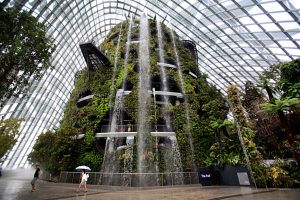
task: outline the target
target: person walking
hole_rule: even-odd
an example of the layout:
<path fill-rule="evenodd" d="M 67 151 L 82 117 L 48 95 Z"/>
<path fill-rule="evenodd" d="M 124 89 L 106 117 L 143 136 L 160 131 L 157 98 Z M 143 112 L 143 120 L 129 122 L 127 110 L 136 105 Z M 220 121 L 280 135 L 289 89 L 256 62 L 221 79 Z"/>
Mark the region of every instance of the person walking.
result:
<path fill-rule="evenodd" d="M 36 165 L 36 168 L 33 179 L 32 178 L 31 185 L 32 187 L 31 192 L 33 192 L 37 189 L 35 189 L 36 182 L 39 177 L 40 173 L 40 170 L 39 165 Z"/>
<path fill-rule="evenodd" d="M 87 192 L 87 181 L 89 176 L 86 172 L 85 174 L 85 170 L 82 170 L 81 174 L 80 175 L 80 183 L 76 191 L 79 192 L 81 187 L 84 187 L 85 192 Z"/>

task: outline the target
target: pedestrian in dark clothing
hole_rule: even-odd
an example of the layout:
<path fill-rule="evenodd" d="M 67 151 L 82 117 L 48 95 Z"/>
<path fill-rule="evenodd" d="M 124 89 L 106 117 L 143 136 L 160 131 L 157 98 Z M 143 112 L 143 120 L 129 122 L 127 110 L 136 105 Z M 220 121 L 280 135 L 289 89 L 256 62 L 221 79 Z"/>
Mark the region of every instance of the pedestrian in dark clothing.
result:
<path fill-rule="evenodd" d="M 39 165 L 36 165 L 36 170 L 34 174 L 34 176 L 31 182 L 32 187 L 31 192 L 34 192 L 35 190 L 35 186 L 36 182 L 39 177 L 40 171 Z"/>

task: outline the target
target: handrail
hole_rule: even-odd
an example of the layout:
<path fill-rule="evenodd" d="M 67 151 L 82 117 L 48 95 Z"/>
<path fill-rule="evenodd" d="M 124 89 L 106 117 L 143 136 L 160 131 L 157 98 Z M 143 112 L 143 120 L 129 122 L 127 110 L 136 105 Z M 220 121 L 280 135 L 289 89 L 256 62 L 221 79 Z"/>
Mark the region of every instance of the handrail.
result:
<path fill-rule="evenodd" d="M 175 172 L 153 173 L 112 173 L 92 172 L 88 172 L 89 175 L 88 184 L 99 185 L 122 186 L 132 187 L 147 186 L 165 186 L 180 185 L 184 185 L 199 184 L 199 178 L 197 172 Z M 78 183 L 80 178 L 80 172 L 74 172 L 62 171 L 59 178 L 59 182 L 68 183 Z M 143 184 L 141 186 L 138 182 L 142 179 L 148 179 L 146 178 L 157 180 L 156 184 L 148 185 Z M 182 181 L 175 181 L 179 179 Z"/>

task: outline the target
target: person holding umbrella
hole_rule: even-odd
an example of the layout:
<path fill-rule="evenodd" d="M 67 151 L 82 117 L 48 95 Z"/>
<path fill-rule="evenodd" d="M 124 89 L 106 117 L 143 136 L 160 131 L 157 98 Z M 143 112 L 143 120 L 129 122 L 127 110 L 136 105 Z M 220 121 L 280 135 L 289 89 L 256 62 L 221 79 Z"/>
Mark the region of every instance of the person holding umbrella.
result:
<path fill-rule="evenodd" d="M 81 170 L 80 178 L 80 182 L 78 187 L 76 191 L 79 192 L 82 186 L 83 187 L 84 187 L 85 192 L 87 192 L 87 181 L 89 177 L 89 176 L 86 172 L 86 170 L 90 170 L 90 168 L 89 168 L 85 166 L 86 167 L 77 167 L 76 170 Z"/>

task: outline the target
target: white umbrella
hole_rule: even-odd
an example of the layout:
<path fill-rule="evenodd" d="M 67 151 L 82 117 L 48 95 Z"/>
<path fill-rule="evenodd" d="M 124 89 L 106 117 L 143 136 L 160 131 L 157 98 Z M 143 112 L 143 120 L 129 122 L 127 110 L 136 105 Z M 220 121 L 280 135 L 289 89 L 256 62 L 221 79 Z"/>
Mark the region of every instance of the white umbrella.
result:
<path fill-rule="evenodd" d="M 76 167 L 77 172 L 78 171 L 82 170 L 91 171 L 91 169 L 87 166 L 80 166 Z"/>

